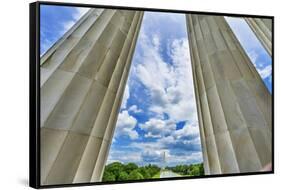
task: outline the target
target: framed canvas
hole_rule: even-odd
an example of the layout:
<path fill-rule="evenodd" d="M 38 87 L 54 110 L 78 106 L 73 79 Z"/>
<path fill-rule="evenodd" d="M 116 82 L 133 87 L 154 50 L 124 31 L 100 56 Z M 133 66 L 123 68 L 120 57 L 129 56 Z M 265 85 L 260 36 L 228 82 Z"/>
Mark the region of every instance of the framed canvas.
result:
<path fill-rule="evenodd" d="M 264 174 L 274 173 L 274 40 L 274 20 L 273 16 L 189 11 L 148 8 L 48 2 L 35 2 L 30 4 L 30 187 L 42 188 L 138 182 Z"/>

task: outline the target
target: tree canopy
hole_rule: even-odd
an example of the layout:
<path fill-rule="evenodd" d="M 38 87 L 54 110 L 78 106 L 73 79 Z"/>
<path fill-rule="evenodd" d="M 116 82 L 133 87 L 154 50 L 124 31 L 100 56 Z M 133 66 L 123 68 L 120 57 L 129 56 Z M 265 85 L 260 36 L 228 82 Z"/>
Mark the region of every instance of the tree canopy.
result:
<path fill-rule="evenodd" d="M 159 172 L 160 172 L 160 168 L 158 166 L 154 165 L 150 165 L 140 167 L 138 166 L 134 163 L 123 164 L 119 162 L 114 162 L 112 163 L 107 165 L 105 168 L 103 176 L 102 181 L 116 181 L 133 180 L 150 179 Z"/>
<path fill-rule="evenodd" d="M 119 162 L 114 162 L 112 163 L 107 165 L 105 168 L 103 176 L 102 181 L 116 181 L 135 180 L 150 179 L 157 174 L 159 175 L 161 168 L 156 165 L 151 165 L 151 164 L 144 166 L 139 166 L 134 163 L 131 163 L 123 164 Z M 166 167 L 166 170 L 167 169 L 184 176 L 199 176 L 204 175 L 204 171 L 203 164 L 201 163 L 199 164 L 183 165 L 179 165 L 172 167 Z"/>
<path fill-rule="evenodd" d="M 200 176 L 204 175 L 204 168 L 202 163 L 198 163 L 200 164 L 183 165 L 179 165 L 172 167 L 166 167 L 166 169 L 172 170 L 172 171 L 181 175 L 188 176 Z"/>

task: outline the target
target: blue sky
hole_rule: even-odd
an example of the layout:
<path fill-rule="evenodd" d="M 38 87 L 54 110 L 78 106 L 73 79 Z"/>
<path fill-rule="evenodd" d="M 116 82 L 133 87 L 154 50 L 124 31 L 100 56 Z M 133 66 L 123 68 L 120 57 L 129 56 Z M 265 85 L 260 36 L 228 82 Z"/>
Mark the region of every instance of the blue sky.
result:
<path fill-rule="evenodd" d="M 272 60 L 270 56 L 267 53 L 248 25 L 242 18 L 226 17 L 227 22 L 228 22 L 236 36 L 242 45 L 244 49 L 257 69 L 267 87 L 271 94 L 272 90 Z"/>
<path fill-rule="evenodd" d="M 109 154 L 108 163 L 115 161 L 128 162 L 134 162 L 140 165 L 153 164 L 162 165 L 162 156 L 165 151 L 168 165 L 186 164 L 202 162 L 202 157 L 200 140 L 193 86 L 188 41 L 186 31 L 185 17 L 183 14 L 167 13 L 145 12 L 135 51 L 129 76 L 119 114 L 116 128 Z M 45 6 L 41 10 L 41 55 L 76 22 L 86 10 L 81 8 Z M 253 34 L 248 26 L 242 19 L 236 18 L 227 18 L 227 20 L 253 62 L 257 68 L 269 90 L 271 91 L 271 59 Z"/>
<path fill-rule="evenodd" d="M 85 8 L 80 8 L 63 6 L 59 6 L 41 5 L 40 8 L 40 55 L 42 55 L 61 37 L 67 30 L 71 28 L 76 21 L 89 9 Z"/>
<path fill-rule="evenodd" d="M 194 163 L 202 162 L 202 157 L 200 140 L 197 119 L 192 79 L 185 20 L 184 14 L 172 14 L 164 13 L 146 12 L 144 16 L 142 25 L 137 43 L 129 77 L 117 123 L 116 131 L 113 144 L 109 154 L 108 162 L 119 160 L 126 162 L 133 160 L 139 164 L 143 165 L 151 163 L 161 165 L 164 151 L 165 152 L 168 165 Z"/>

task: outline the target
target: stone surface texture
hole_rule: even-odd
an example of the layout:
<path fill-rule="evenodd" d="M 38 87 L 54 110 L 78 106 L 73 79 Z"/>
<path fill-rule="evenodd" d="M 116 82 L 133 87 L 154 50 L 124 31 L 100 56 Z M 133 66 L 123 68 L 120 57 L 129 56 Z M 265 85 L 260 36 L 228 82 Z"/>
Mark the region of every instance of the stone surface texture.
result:
<path fill-rule="evenodd" d="M 125 86 L 127 80 L 132 58 L 143 15 L 142 11 L 113 10 L 109 9 L 90 9 L 63 37 L 42 56 L 41 61 L 41 137 L 41 184 L 44 185 L 92 182 L 100 182 L 110 146 Z"/>
<path fill-rule="evenodd" d="M 143 15 L 141 11 L 114 10 L 108 9 L 90 9 L 68 32 L 41 57 L 41 99 L 41 138 L 41 184 L 45 185 L 96 182 L 101 180 L 116 124 L 117 118 L 123 95 Z M 259 171 L 272 160 L 271 153 L 272 118 L 271 113 L 271 95 L 251 62 L 223 17 L 206 15 L 187 14 L 186 16 L 198 116 L 204 164 L 205 174 L 221 174 Z M 262 20 L 246 19 L 265 47 L 271 47 L 271 26 Z M 271 55 L 271 48 L 267 50 Z"/>
<path fill-rule="evenodd" d="M 255 18 L 245 17 L 245 19 L 248 24 L 259 40 L 269 54 L 270 55 L 272 55 L 272 19 L 262 18 Z"/>
<path fill-rule="evenodd" d="M 218 16 L 186 14 L 193 75 L 198 116 L 204 163 L 205 174 L 222 174 L 246 172 L 255 172 L 259 171 L 272 160 L 271 145 L 272 126 L 271 113 L 271 95 L 267 89 L 252 63 L 222 15 Z"/>

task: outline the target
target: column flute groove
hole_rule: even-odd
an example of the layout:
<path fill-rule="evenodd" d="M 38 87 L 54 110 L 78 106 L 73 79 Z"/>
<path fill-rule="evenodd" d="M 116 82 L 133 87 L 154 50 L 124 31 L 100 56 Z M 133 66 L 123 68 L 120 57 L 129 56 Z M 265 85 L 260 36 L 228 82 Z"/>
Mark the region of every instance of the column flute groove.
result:
<path fill-rule="evenodd" d="M 206 58 L 201 60 L 205 60 L 203 67 L 203 70 L 205 67 L 205 72 L 209 73 L 208 78 L 207 75 L 203 75 L 203 78 L 204 84 L 208 84 L 208 88 L 204 85 L 206 89 L 206 91 L 213 91 L 217 96 L 215 97 L 209 95 L 211 94 L 205 93 L 205 92 L 201 95 L 206 94 L 207 100 L 207 104 L 208 110 L 211 110 L 214 105 L 212 102 L 216 97 L 216 106 L 217 108 L 216 113 L 212 112 L 210 112 L 209 111 L 212 124 L 212 126 L 221 126 L 219 127 L 213 128 L 213 133 L 217 149 L 219 162 L 228 162 L 229 162 L 230 159 L 233 164 L 232 163 L 231 169 L 227 168 L 233 172 L 239 171 L 238 167 L 232 144 L 230 141 L 226 141 L 225 144 L 228 147 L 224 147 L 224 150 L 227 150 L 229 155 L 226 161 L 224 157 L 220 156 L 222 151 L 221 149 L 219 138 L 220 133 L 227 133 L 224 135 L 228 135 L 227 132 L 226 123 L 225 119 L 223 119 L 217 120 L 214 116 L 214 114 L 217 114 L 224 115 L 224 112 L 221 103 L 216 83 L 213 69 L 210 63 L 209 57 L 207 56 L 205 46 L 202 45 L 201 49 L 202 47 L 201 57 L 203 56 Z M 198 32 L 200 32 L 202 41 L 205 41 L 205 35 L 203 32 L 201 24 L 199 21 L 198 17 L 195 17 L 196 21 L 198 24 L 198 28 L 199 28 Z M 222 171 L 227 170 L 221 166 L 220 168 Z M 210 81 L 213 81 L 213 86 L 210 85 Z M 213 42 L 215 42 L 215 39 L 211 35 Z M 215 45 L 216 47 L 216 43 L 214 43 Z"/>
<path fill-rule="evenodd" d="M 78 22 L 66 39 L 73 39 L 76 35 L 77 39 L 76 42 L 69 45 L 69 41 L 64 40 L 57 46 L 52 47 L 50 51 L 49 58 L 43 59 L 41 66 L 41 74 L 46 80 L 41 82 L 41 104 L 42 110 L 47 109 L 41 116 L 41 183 L 45 185 L 52 184 L 58 184 L 90 182 L 94 171 L 96 176 L 92 181 L 101 181 L 102 174 L 112 136 L 108 136 L 107 134 L 113 133 L 124 90 L 128 76 L 120 73 L 127 73 L 130 65 L 135 46 L 141 20 L 144 13 L 140 11 L 106 10 L 94 9 L 87 12 L 83 22 Z M 92 13 L 98 10 L 100 14 Z M 94 164 L 99 160 L 99 164 Z M 112 109 L 116 111 L 113 114 Z"/>
<path fill-rule="evenodd" d="M 244 17 L 245 20 L 248 24 L 252 30 L 259 40 L 266 50 L 271 57 L 272 54 L 272 23 L 271 19 L 261 18 L 256 18 Z"/>
<path fill-rule="evenodd" d="M 201 99 L 206 101 L 207 102 L 200 101 L 196 101 L 196 104 L 201 107 L 197 108 L 197 109 L 199 121 L 202 120 L 202 124 L 199 126 L 203 134 L 204 132 L 204 136 L 201 136 L 201 142 L 206 142 L 206 146 L 205 144 L 201 144 L 203 153 L 206 152 L 203 156 L 205 155 L 204 160 L 208 160 L 208 164 L 207 166 L 204 162 L 204 169 L 206 173 L 206 174 L 210 174 L 210 170 L 213 173 L 220 173 L 221 171 L 217 150 L 216 142 L 214 138 L 214 134 L 212 126 L 211 128 L 212 123 L 208 106 L 203 106 L 207 104 L 208 104 L 208 100 L 206 96 Z M 197 51 L 192 51 L 191 54 L 191 58 L 195 58 L 191 61 L 195 64 L 191 66 L 194 74 L 193 78 L 196 97 L 200 99 L 200 93 L 200 89 L 205 87 L 205 85 L 202 73 L 201 65 L 199 64 L 200 60 L 199 52 Z M 189 40 L 190 48 L 193 47 L 198 48 L 198 45 L 191 38 L 195 39 L 198 34 L 194 32 L 195 28 L 191 27 L 188 27 L 189 35 Z M 194 19 L 196 19 L 197 18 L 187 17 L 187 20 L 192 24 L 194 23 Z M 203 126 L 207 126 L 204 128 L 203 130 Z M 216 152 L 213 155 L 212 152 Z M 208 155 L 212 155 L 213 156 L 208 156 Z M 202 116 L 204 115 L 205 117 Z"/>
<path fill-rule="evenodd" d="M 193 70 L 193 76 L 197 106 L 199 120 L 204 121 L 199 123 L 199 127 L 201 136 L 201 141 L 206 143 L 202 145 L 204 159 L 209 163 L 203 166 L 207 174 L 249 172 L 260 171 L 262 167 L 271 162 L 271 150 L 269 145 L 271 141 L 271 131 L 267 126 L 272 124 L 266 118 L 265 112 L 260 111 L 261 108 L 267 110 L 271 108 L 271 102 L 267 99 L 271 99 L 271 95 L 266 88 L 256 70 L 223 17 L 219 16 L 200 15 L 190 14 L 185 16 L 187 17 L 187 23 L 191 57 L 191 62 Z M 209 151 L 215 148 L 216 146 L 217 151 Z M 211 159 L 220 161 L 212 162 Z M 210 122 L 203 122 L 209 120 Z"/>

